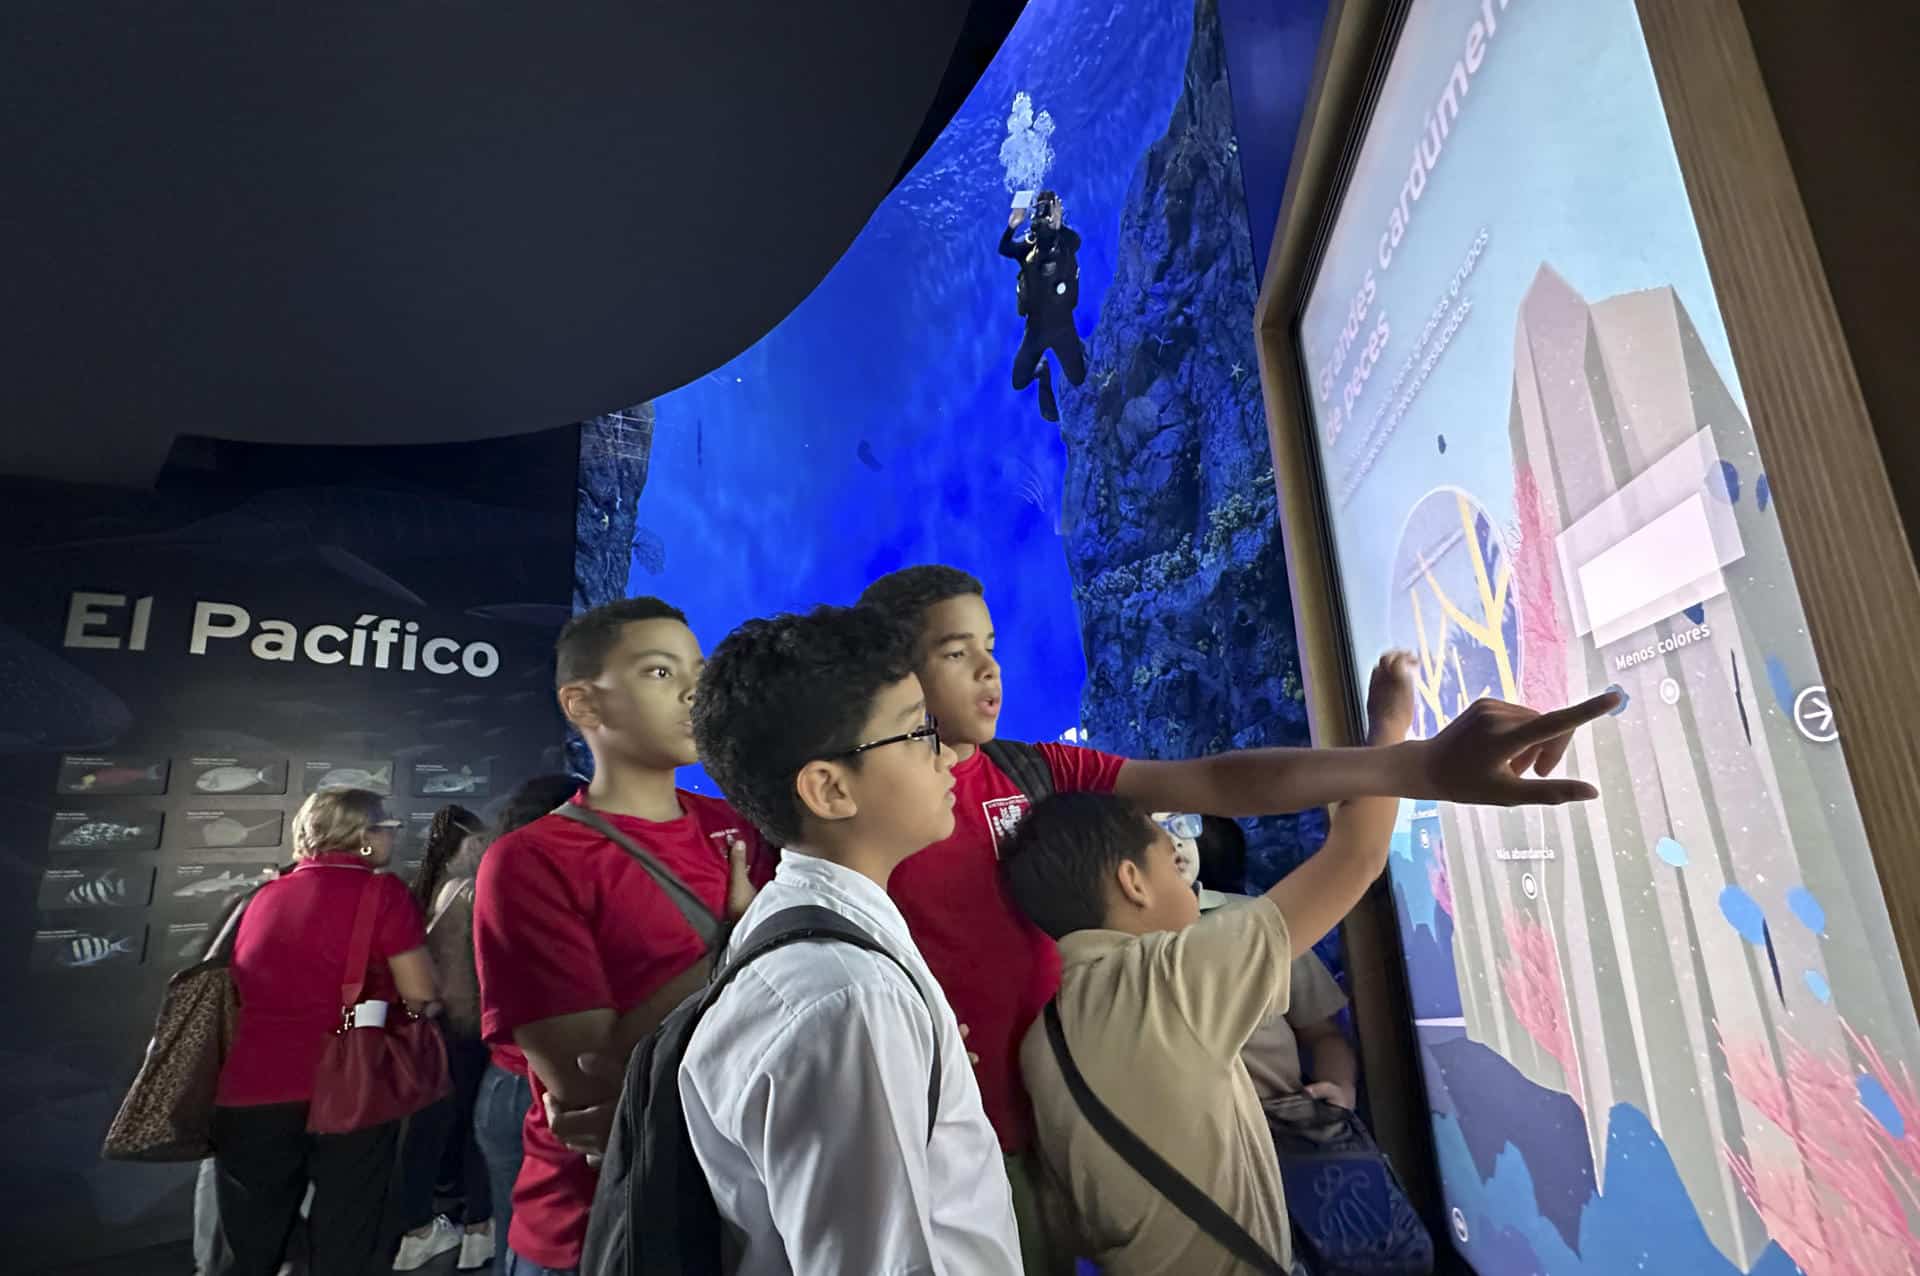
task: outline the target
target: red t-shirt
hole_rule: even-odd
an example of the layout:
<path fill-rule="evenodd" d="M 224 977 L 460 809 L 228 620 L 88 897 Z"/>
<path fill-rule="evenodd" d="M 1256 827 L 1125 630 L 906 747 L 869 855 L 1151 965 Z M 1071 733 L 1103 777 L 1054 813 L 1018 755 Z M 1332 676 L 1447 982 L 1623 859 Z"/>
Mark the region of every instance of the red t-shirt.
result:
<path fill-rule="evenodd" d="M 479 871 L 474 926 L 484 1036 L 498 1047 L 512 1042 L 514 1030 L 546 1019 L 600 1008 L 622 1014 L 643 1002 L 705 955 L 701 942 L 669 897 L 627 852 L 578 822 L 550 814 L 504 837 L 488 849 Z M 564 1148 L 547 1127 L 540 1079 L 528 1069 L 534 1097 L 523 1127 L 523 1162 L 514 1190 L 509 1245 L 534 1265 L 565 1270 L 578 1265 L 597 1174 L 583 1157 Z M 718 913 L 723 911 L 729 876 L 727 842 L 735 838 L 748 843 L 756 883 L 772 877 L 773 857 L 751 825 L 722 800 L 679 791 L 683 818 L 660 824 L 608 813 L 610 822 L 648 850 Z"/>
<path fill-rule="evenodd" d="M 405 883 L 394 875 L 373 872 L 356 854 L 324 854 L 302 861 L 294 871 L 265 885 L 247 906 L 238 926 L 230 969 L 240 1005 L 233 1043 L 221 1071 L 216 1102 L 233 1107 L 310 1101 L 316 1070 L 329 1038 L 340 1027 L 347 951 L 362 892 L 371 881 L 379 897 L 362 1000 L 398 1000 L 387 959 L 425 945 L 423 918 Z"/>
<path fill-rule="evenodd" d="M 999 874 L 999 852 L 1031 805 L 1016 783 L 979 751 L 955 767 L 955 831 L 949 838 L 910 857 L 895 869 L 888 887 L 928 965 L 940 983 L 960 1022 L 969 1028 L 968 1048 L 981 1059 L 976 1071 L 986 1112 L 1006 1152 L 1023 1152 L 1033 1138 L 1030 1106 L 1019 1072 L 1019 1050 L 1026 1032 L 1058 988 L 1061 968 L 1055 944 L 1017 910 Z M 1112 792 L 1124 759 L 1094 750 L 1054 743 L 1039 744 L 1058 792 Z"/>

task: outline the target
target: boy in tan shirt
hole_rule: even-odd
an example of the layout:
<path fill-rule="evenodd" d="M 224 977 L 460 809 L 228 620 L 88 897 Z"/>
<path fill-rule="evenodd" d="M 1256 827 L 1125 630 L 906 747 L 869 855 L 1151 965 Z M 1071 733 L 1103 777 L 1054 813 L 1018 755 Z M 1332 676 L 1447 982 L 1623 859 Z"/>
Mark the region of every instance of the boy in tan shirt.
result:
<path fill-rule="evenodd" d="M 1147 1182 L 1083 1116 L 1057 1061 L 1044 1016 L 1022 1042 L 1021 1065 L 1036 1117 L 1043 1209 L 1076 1251 L 1095 1260 L 1108 1276 L 1190 1276 L 1256 1270 L 1286 1272 L 1293 1262 L 1290 1231 L 1274 1145 L 1241 1050 L 1264 1020 L 1287 1009 L 1292 960 L 1338 924 L 1385 866 L 1398 801 L 1373 797 L 1349 802 L 1336 816 L 1324 847 L 1264 895 L 1200 918 L 1197 898 L 1180 876 L 1169 835 L 1136 806 L 1111 795 L 1077 793 L 1052 796 L 1028 814 L 1004 859 L 1003 872 L 1016 905 L 1058 942 L 1064 972 L 1055 1004 L 1065 1043 L 1089 1091 L 1150 1149 L 1224 1211 L 1269 1258 L 1260 1264 L 1239 1258 Z M 1394 744 L 1405 738 L 1412 714 L 1411 657 L 1395 652 L 1373 672 L 1368 699 L 1370 744 Z M 1613 706 L 1602 698 L 1515 726 L 1509 762 L 1515 772 L 1558 762 L 1572 731 Z"/>

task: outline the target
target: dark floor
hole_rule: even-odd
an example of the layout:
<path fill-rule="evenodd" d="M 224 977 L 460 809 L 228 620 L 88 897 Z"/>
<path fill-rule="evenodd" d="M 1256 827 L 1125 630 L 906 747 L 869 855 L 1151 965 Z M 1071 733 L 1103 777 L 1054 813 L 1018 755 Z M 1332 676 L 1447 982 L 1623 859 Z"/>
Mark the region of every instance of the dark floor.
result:
<path fill-rule="evenodd" d="M 101 1260 L 78 1265 L 34 1269 L 20 1276 L 193 1276 L 194 1266 L 190 1242 L 184 1242 L 140 1251 L 108 1260 Z M 417 1271 L 422 1276 L 454 1276 L 456 1253 L 450 1252 Z M 478 1276 L 492 1276 L 496 1268 L 491 1264 L 478 1270 Z"/>

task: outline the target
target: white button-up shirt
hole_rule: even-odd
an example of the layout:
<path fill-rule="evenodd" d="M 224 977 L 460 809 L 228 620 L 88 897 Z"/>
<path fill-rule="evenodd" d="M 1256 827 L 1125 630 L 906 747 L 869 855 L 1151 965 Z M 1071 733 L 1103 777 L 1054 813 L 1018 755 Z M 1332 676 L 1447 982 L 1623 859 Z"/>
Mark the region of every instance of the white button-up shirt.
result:
<path fill-rule="evenodd" d="M 996 1135 L 988 1121 L 954 1013 L 910 937 L 903 917 L 883 888 L 851 869 L 787 849 L 773 880 L 764 887 L 735 930 L 736 948 L 777 910 L 800 905 L 824 906 L 851 919 L 914 972 L 925 998 L 887 958 L 841 942 L 808 941 L 777 949 L 741 972 L 706 1015 L 694 1034 L 679 1076 L 690 1139 L 732 1237 L 728 1255 L 738 1276 L 859 1273 L 863 1276 L 1014 1276 L 1022 1270 L 1011 1196 Z M 935 1033 L 939 1034 L 942 1068 L 937 1122 L 930 1140 L 927 1106 Z"/>

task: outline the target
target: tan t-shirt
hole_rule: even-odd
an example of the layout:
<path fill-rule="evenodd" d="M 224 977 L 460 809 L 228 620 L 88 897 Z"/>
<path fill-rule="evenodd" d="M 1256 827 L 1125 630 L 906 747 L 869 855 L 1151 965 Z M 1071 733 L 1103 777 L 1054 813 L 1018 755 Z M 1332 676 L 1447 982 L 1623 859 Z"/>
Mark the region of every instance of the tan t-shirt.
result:
<path fill-rule="evenodd" d="M 1291 950 L 1284 919 L 1273 902 L 1263 897 L 1209 915 L 1182 931 L 1139 937 L 1111 931 L 1078 931 L 1059 943 L 1063 969 L 1058 1002 L 1067 1044 L 1088 1085 L 1140 1138 L 1226 1210 L 1283 1265 L 1292 1262 L 1289 1229 L 1276 1153 L 1241 1050 L 1262 1022 L 1288 1008 Z M 1108 1276 L 1205 1276 L 1242 1270 L 1237 1260 L 1155 1190 L 1082 1119 L 1053 1058 L 1043 1018 L 1028 1032 L 1021 1049 L 1022 1071 L 1035 1108 L 1043 1208 Z"/>
<path fill-rule="evenodd" d="M 1241 1053 L 1262 1103 L 1298 1094 L 1304 1089 L 1302 1064 L 1296 1031 L 1327 1021 L 1347 1004 L 1347 999 L 1320 958 L 1310 949 L 1293 961 L 1290 976 L 1290 1003 L 1284 1013 L 1272 1014 L 1252 1035 Z"/>

